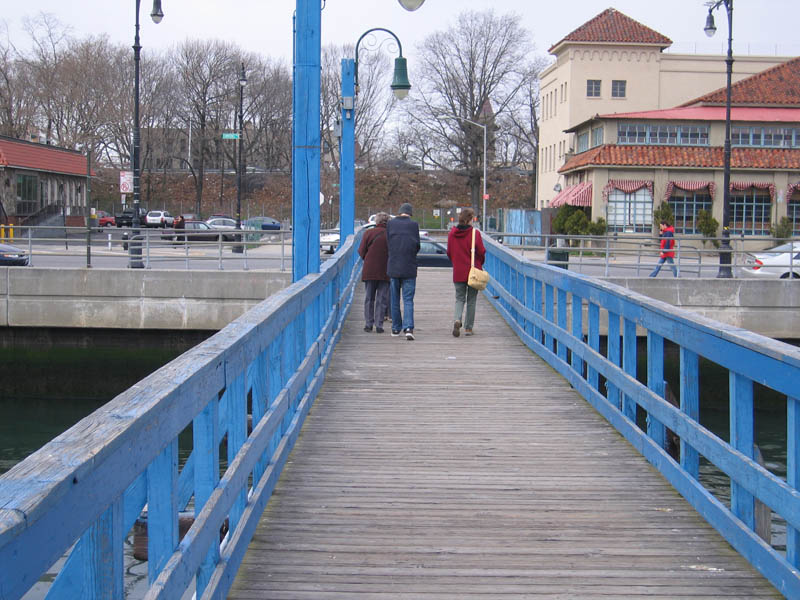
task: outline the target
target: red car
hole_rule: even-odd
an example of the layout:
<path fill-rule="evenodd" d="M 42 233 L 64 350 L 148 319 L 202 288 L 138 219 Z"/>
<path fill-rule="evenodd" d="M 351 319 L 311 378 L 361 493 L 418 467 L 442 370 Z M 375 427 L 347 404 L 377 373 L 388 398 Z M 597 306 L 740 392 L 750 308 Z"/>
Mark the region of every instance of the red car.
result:
<path fill-rule="evenodd" d="M 96 214 L 98 221 L 98 226 L 103 227 L 111 226 L 115 226 L 115 217 L 107 212 L 101 210 L 97 210 Z"/>

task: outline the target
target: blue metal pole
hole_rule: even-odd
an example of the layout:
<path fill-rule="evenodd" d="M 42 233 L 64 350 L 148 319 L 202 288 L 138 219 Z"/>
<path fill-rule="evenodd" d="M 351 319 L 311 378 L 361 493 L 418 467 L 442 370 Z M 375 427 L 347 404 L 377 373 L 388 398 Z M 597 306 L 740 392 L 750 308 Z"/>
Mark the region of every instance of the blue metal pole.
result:
<path fill-rule="evenodd" d="M 354 82 L 355 64 L 353 59 L 342 59 L 341 86 L 341 116 L 340 169 L 340 212 L 339 216 L 340 228 L 340 242 L 344 242 L 348 236 L 354 234 L 355 204 L 355 172 L 354 168 L 355 150 L 355 86 Z"/>
<path fill-rule="evenodd" d="M 320 107 L 321 13 L 319 0 L 296 0 L 296 15 L 294 83 L 293 162 L 292 170 L 293 264 L 293 281 L 298 281 L 308 274 L 320 272 L 319 238 L 320 224 Z"/>

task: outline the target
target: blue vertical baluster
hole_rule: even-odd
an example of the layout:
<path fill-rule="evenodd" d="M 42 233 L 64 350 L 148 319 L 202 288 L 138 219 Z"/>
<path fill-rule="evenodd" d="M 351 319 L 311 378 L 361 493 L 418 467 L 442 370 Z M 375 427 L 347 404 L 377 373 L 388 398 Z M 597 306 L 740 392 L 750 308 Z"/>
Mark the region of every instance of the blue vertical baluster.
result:
<path fill-rule="evenodd" d="M 571 297 L 571 311 L 572 335 L 577 339 L 578 344 L 582 346 L 583 334 L 583 302 L 581 297 L 573 293 Z M 571 358 L 571 363 L 574 370 L 582 377 L 583 375 L 583 362 L 573 351 Z"/>
<path fill-rule="evenodd" d="M 599 353 L 600 347 L 600 337 L 599 333 L 600 319 L 599 305 L 589 301 L 588 306 L 588 343 L 591 349 Z M 594 369 L 588 366 L 587 371 L 587 379 L 590 386 L 594 389 L 599 389 L 599 373 Z"/>
<path fill-rule="evenodd" d="M 694 352 L 682 347 L 680 351 L 680 409 L 692 420 L 699 423 L 699 364 L 698 355 Z M 680 454 L 681 466 L 695 479 L 699 479 L 699 453 L 681 438 L 680 447 Z"/>
<path fill-rule="evenodd" d="M 227 460 L 229 465 L 233 462 L 246 440 L 247 414 L 247 403 L 245 391 L 245 383 L 244 372 L 236 377 L 226 392 L 228 396 L 228 427 Z M 232 506 L 229 516 L 229 531 L 234 532 L 243 513 L 246 502 L 246 486 L 244 486 Z"/>
<path fill-rule="evenodd" d="M 533 307 L 536 314 L 540 316 L 542 315 L 543 282 L 537 278 L 534 282 L 534 288 Z M 542 343 L 542 329 L 538 326 L 534 326 L 534 335 L 535 339 L 538 343 Z"/>
<path fill-rule="evenodd" d="M 523 303 L 526 308 L 530 310 L 534 310 L 535 304 L 533 295 L 534 281 L 532 277 L 526 276 L 524 283 L 524 299 Z M 534 336 L 535 329 L 531 320 L 526 319 L 525 324 L 525 330 L 528 335 Z"/>
<path fill-rule="evenodd" d="M 793 397 L 787 397 L 787 482 L 793 489 L 800 489 L 800 399 Z M 787 524 L 786 539 L 786 559 L 796 569 L 800 564 L 800 531 Z"/>
<path fill-rule="evenodd" d="M 219 480 L 219 448 L 217 443 L 218 437 L 219 400 L 213 397 L 203 410 L 193 421 L 193 452 L 195 463 L 194 476 L 195 498 L 195 514 L 199 514 L 213 492 Z M 219 543 L 213 543 L 197 573 L 196 579 L 197 597 L 201 596 L 210 579 L 215 567 L 219 560 Z"/>
<path fill-rule="evenodd" d="M 557 288 L 557 295 L 558 304 L 557 309 L 557 322 L 559 327 L 563 332 L 567 332 L 567 291 L 561 288 Z M 566 362 L 567 358 L 567 345 L 563 342 L 557 342 L 557 354 L 560 359 Z"/>
<path fill-rule="evenodd" d="M 248 367 L 247 374 L 247 380 L 252 389 L 251 398 L 251 403 L 252 429 L 256 427 L 267 412 L 268 404 L 267 373 L 267 361 L 266 354 L 267 350 L 263 350 L 257 357 Z M 266 469 L 268 462 L 262 457 L 257 463 L 253 472 L 253 484 L 255 488 Z"/>
<path fill-rule="evenodd" d="M 608 310 L 607 359 L 616 366 L 621 366 L 621 349 L 620 326 L 620 315 Z M 620 409 L 621 405 L 620 395 L 618 387 L 613 383 L 611 379 L 606 380 L 607 393 L 607 397 L 610 403 Z"/>
<path fill-rule="evenodd" d="M 177 546 L 178 538 L 177 482 L 178 476 L 178 442 L 176 438 L 167 444 L 166 448 L 159 454 L 147 468 L 147 492 L 148 504 L 147 521 L 148 543 L 148 580 L 152 584 L 156 579 Z"/>
<path fill-rule="evenodd" d="M 647 338 L 647 380 L 648 388 L 663 398 L 665 396 L 664 381 L 664 341 L 663 337 L 655 333 L 648 331 Z M 647 430 L 648 434 L 660 448 L 666 449 L 666 433 L 664 425 L 658 421 L 648 412 L 647 419 Z"/>
<path fill-rule="evenodd" d="M 731 445 L 747 457 L 754 458 L 754 424 L 753 381 L 735 372 L 730 372 L 729 377 L 730 401 L 730 433 Z M 731 478 L 731 510 L 738 517 L 751 529 L 755 529 L 755 521 L 754 500 L 753 496 Z"/>
<path fill-rule="evenodd" d="M 636 378 L 637 361 L 637 350 L 636 323 L 624 317 L 623 334 L 623 369 L 630 377 Z M 636 421 L 636 404 L 633 399 L 626 395 L 623 402 L 623 414 L 635 423 Z"/>
<path fill-rule="evenodd" d="M 545 284 L 545 318 L 550 324 L 554 324 L 554 291 L 553 286 L 549 284 Z M 550 334 L 545 334 L 545 346 L 549 352 L 554 352 L 555 350 L 553 343 L 553 338 Z"/>

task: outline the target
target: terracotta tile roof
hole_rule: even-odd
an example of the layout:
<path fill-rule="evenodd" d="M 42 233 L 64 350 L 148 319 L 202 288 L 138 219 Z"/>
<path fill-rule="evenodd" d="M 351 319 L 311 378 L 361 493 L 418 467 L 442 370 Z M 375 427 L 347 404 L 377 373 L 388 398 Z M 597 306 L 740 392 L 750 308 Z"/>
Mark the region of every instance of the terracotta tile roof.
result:
<path fill-rule="evenodd" d="M 637 44 L 652 44 L 667 47 L 673 43 L 670 39 L 627 16 L 613 8 L 608 8 L 594 18 L 580 26 L 551 47 L 548 51 L 552 53 L 553 49 L 565 42 L 612 43 Z"/>
<path fill-rule="evenodd" d="M 732 104 L 757 105 L 800 106 L 800 56 L 793 59 L 734 83 L 731 88 L 731 98 Z M 681 105 L 686 106 L 701 104 L 724 105 L 726 101 L 726 87 L 719 89 Z M 724 68 L 724 61 L 720 60 L 721 68 Z"/>
<path fill-rule="evenodd" d="M 724 161 L 723 147 L 702 147 L 627 145 L 606 144 L 571 157 L 557 172 L 565 173 L 589 166 L 679 167 L 721 169 Z M 800 149 L 762 148 L 732 148 L 731 167 L 743 169 L 787 169 L 800 170 Z"/>
<path fill-rule="evenodd" d="M 57 147 L 23 141 L 6 137 L 0 137 L 0 166 L 71 175 L 85 176 L 87 167 L 85 155 L 79 152 Z"/>

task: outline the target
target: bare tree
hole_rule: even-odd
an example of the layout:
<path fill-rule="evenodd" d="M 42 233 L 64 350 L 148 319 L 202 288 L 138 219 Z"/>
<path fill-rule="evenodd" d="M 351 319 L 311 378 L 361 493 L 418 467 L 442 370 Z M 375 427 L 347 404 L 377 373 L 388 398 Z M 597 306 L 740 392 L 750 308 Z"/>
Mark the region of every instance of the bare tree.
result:
<path fill-rule="evenodd" d="M 193 127 L 192 161 L 187 161 L 195 183 L 196 203 L 195 212 L 201 213 L 207 155 L 220 136 L 221 111 L 225 99 L 230 93 L 229 75 L 234 52 L 229 44 L 219 41 L 186 41 L 178 48 L 175 59 L 181 83 L 181 91 L 187 102 L 185 118 L 187 123 L 191 119 Z"/>
<path fill-rule="evenodd" d="M 467 11 L 459 15 L 455 24 L 445 31 L 432 34 L 421 45 L 420 66 L 414 77 L 419 83 L 407 118 L 416 120 L 428 137 L 437 141 L 437 151 L 420 153 L 439 167 L 450 170 L 466 170 L 473 208 L 478 214 L 483 161 L 491 159 L 483 156 L 483 129 L 467 121 L 473 121 L 487 127 L 488 153 L 493 153 L 497 125 L 505 115 L 514 109 L 517 96 L 535 81 L 537 72 L 528 58 L 533 49 L 529 34 L 520 24 L 520 17 L 514 14 L 498 16 L 491 10 L 480 12 Z"/>
<path fill-rule="evenodd" d="M 35 99 L 28 91 L 30 87 L 30 73 L 26 65 L 9 39 L 7 27 L 3 24 L 0 30 L 0 135 L 18 138 L 27 137 L 33 129 L 36 115 L 36 104 Z"/>

